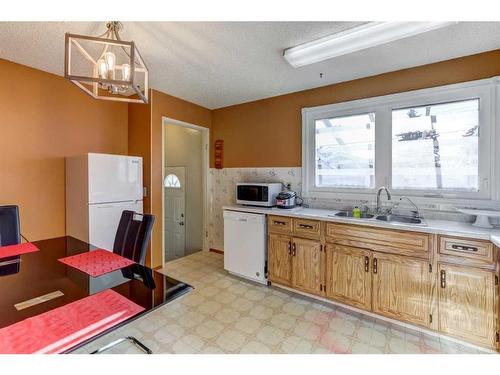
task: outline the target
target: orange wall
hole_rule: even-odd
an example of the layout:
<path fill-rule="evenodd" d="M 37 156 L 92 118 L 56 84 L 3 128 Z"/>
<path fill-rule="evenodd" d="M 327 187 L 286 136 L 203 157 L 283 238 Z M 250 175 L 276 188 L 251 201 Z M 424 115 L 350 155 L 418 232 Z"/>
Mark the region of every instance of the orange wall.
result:
<path fill-rule="evenodd" d="M 500 49 L 489 52 L 379 75 L 261 100 L 213 110 L 213 118 L 211 140 L 224 139 L 224 167 L 262 167 L 301 166 L 301 108 L 328 104 L 419 89 L 485 78 L 500 75 Z M 211 163 L 213 167 L 213 154 Z"/>
<path fill-rule="evenodd" d="M 138 155 L 144 157 L 144 183 L 150 193 L 144 203 L 145 212 L 152 212 L 157 219 L 152 239 L 152 264 L 160 267 L 162 260 L 162 116 L 210 128 L 211 144 L 216 139 L 224 139 L 224 167 L 301 166 L 301 108 L 460 82 L 500 75 L 500 49 L 490 52 L 313 89 L 219 109 L 213 111 L 152 89 L 149 105 L 142 105 L 97 101 L 83 94 L 79 89 L 60 77 L 0 59 L 0 141 L 0 204 L 15 203 L 21 206 L 21 223 L 23 231 L 29 238 L 38 239 L 63 235 L 65 224 L 64 181 L 64 157 L 89 152 L 99 152 Z"/>
<path fill-rule="evenodd" d="M 163 234 L 162 230 L 163 224 L 163 204 L 162 200 L 163 190 L 162 171 L 163 165 L 163 148 L 162 125 L 162 117 L 166 117 L 177 120 L 205 127 L 210 128 L 212 120 L 211 115 L 211 111 L 205 108 L 152 89 L 151 141 L 151 212 L 156 218 L 156 223 L 152 235 L 152 250 L 153 266 L 159 266 L 163 265 Z"/>
<path fill-rule="evenodd" d="M 21 227 L 23 234 L 33 240 L 65 235 L 65 157 L 90 152 L 128 154 L 128 123 L 127 104 L 100 101 L 94 100 L 64 78 L 0 59 L 0 204 L 16 204 L 20 205 Z"/>
<path fill-rule="evenodd" d="M 162 175 L 163 161 L 163 155 L 162 118 L 165 117 L 209 128 L 211 127 L 211 111 L 205 108 L 156 90 L 150 90 L 150 103 L 146 105 L 129 105 L 129 129 L 130 133 L 129 140 L 129 148 L 130 154 L 138 155 L 144 157 L 144 184 L 148 189 L 149 197 L 145 199 L 145 211 L 155 215 L 155 223 L 152 235 L 151 245 L 152 251 L 151 256 L 147 260 L 155 267 L 162 266 L 163 258 L 163 234 L 162 230 L 163 224 L 163 203 L 162 199 L 163 191 Z"/>
<path fill-rule="evenodd" d="M 150 190 L 151 166 L 151 154 L 150 150 L 151 136 L 151 106 L 143 104 L 129 104 L 128 109 L 128 149 L 130 155 L 139 156 L 143 156 L 143 184 L 149 193 Z M 144 212 L 148 213 L 151 211 L 150 200 L 150 193 L 144 199 L 143 204 Z"/>
<path fill-rule="evenodd" d="M 151 132 L 151 104 L 135 104 L 133 103 L 128 105 L 128 143 L 129 155 L 143 156 L 143 184 L 149 194 L 143 199 L 143 209 L 145 213 L 151 213 L 150 189 L 151 187 Z M 149 243 L 146 258 L 146 264 L 151 265 L 151 249 Z"/>

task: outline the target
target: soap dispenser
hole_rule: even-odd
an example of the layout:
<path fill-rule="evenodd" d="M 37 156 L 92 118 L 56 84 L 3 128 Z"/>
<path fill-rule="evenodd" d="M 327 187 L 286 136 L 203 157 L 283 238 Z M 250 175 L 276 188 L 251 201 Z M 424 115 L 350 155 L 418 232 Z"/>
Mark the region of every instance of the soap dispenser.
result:
<path fill-rule="evenodd" d="M 361 218 L 361 211 L 359 207 L 357 206 L 355 206 L 352 211 L 352 217 L 355 218 Z"/>

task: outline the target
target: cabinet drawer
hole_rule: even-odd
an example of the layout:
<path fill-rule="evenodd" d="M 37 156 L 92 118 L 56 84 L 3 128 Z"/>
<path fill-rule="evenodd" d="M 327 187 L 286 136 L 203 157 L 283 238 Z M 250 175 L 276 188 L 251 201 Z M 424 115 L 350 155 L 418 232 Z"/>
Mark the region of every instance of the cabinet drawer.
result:
<path fill-rule="evenodd" d="M 493 245 L 488 241 L 477 240 L 457 237 L 439 236 L 439 255 L 451 256 L 470 259 L 486 263 L 493 263 Z"/>
<path fill-rule="evenodd" d="M 320 221 L 296 218 L 293 221 L 293 231 L 295 235 L 300 236 L 304 235 L 310 237 L 319 238 L 320 234 L 320 227 L 321 229 Z"/>
<path fill-rule="evenodd" d="M 423 258 L 428 257 L 430 240 L 429 235 L 425 233 L 405 231 L 370 227 L 348 224 L 326 223 L 326 238 L 327 242 L 335 243 L 369 249 L 375 251 L 405 255 L 409 255 Z"/>
<path fill-rule="evenodd" d="M 287 233 L 291 234 L 292 230 L 292 218 L 288 217 L 270 215 L 268 218 L 268 228 L 269 232 Z"/>

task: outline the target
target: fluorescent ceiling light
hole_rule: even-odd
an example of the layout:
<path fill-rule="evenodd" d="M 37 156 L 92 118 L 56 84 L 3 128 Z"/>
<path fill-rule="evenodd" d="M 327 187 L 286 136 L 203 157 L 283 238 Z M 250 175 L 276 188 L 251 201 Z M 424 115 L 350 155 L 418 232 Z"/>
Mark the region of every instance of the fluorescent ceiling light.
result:
<path fill-rule="evenodd" d="M 458 22 L 371 22 L 364 25 L 331 35 L 284 50 L 284 57 L 291 66 L 296 67 L 304 66 L 372 47 L 387 43 L 451 25 Z"/>

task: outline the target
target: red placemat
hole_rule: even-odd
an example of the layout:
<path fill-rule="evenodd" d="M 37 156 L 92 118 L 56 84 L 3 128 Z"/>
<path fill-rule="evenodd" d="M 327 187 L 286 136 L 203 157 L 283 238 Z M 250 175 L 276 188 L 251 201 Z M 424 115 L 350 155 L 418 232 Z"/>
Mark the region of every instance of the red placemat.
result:
<path fill-rule="evenodd" d="M 14 324 L 0 329 L 0 354 L 26 354 L 33 353 L 46 354 L 61 353 L 95 336 L 143 311 L 143 308 L 112 290 L 106 290 L 101 292 Z"/>
<path fill-rule="evenodd" d="M 10 257 L 21 255 L 27 253 L 39 251 L 39 249 L 33 244 L 29 242 L 25 243 L 18 244 L 5 246 L 0 246 L 0 259 Z"/>
<path fill-rule="evenodd" d="M 106 250 L 100 249 L 96 249 L 96 250 L 58 259 L 61 262 L 84 272 L 93 277 L 97 277 L 102 275 L 128 266 L 135 263 L 135 262 Z"/>

